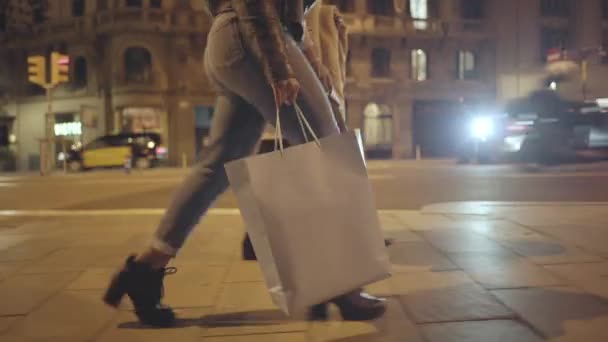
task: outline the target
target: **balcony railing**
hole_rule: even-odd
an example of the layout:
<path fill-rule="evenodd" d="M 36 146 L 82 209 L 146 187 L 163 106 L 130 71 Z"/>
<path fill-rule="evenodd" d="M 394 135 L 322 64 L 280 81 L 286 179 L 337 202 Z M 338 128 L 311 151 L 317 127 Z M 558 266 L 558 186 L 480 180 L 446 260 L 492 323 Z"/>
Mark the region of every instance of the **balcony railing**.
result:
<path fill-rule="evenodd" d="M 478 20 L 460 20 L 448 22 L 438 19 L 430 19 L 426 20 L 398 17 L 388 17 L 369 15 L 346 14 L 344 17 L 345 22 L 349 28 L 349 32 L 355 34 L 401 36 L 424 35 L 451 35 L 455 36 L 460 35 L 491 35 L 493 32 L 492 28 L 484 21 Z"/>
<path fill-rule="evenodd" d="M 188 32 L 199 32 L 207 30 L 210 24 L 210 20 L 205 12 L 179 11 L 168 11 L 156 9 L 132 9 L 128 8 L 97 12 L 88 16 L 54 19 L 44 23 L 32 26 L 19 34 L 19 38 L 37 38 L 43 35 L 54 35 L 63 36 L 71 34 L 78 34 L 101 33 L 116 30 L 123 30 L 131 27 L 144 30 L 151 30 L 163 32 L 183 31 Z"/>

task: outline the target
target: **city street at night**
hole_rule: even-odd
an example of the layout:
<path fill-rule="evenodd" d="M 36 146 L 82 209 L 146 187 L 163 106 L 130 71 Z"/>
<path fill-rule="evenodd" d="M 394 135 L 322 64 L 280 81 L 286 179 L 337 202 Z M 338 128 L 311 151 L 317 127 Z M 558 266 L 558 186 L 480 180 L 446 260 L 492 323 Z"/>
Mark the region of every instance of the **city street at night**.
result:
<path fill-rule="evenodd" d="M 608 201 L 608 164 L 603 163 L 593 164 L 564 165 L 542 169 L 527 169 L 512 165 L 458 165 L 451 161 L 372 161 L 369 166 L 369 172 L 376 194 L 378 208 L 417 210 L 426 205 L 444 202 L 475 201 L 571 202 L 584 201 Z M 108 209 L 163 209 L 169 203 L 172 193 L 187 174 L 188 169 L 159 169 L 140 172 L 134 171 L 128 175 L 118 169 L 106 171 L 94 171 L 75 174 L 65 174 L 60 172 L 48 177 L 41 177 L 34 173 L 30 176 L 0 176 L 0 209 L 85 209 L 89 210 Z M 236 202 L 231 193 L 227 193 L 215 205 L 220 208 L 236 208 Z"/>
<path fill-rule="evenodd" d="M 109 279 L 128 254 L 138 251 L 147 243 L 173 191 L 188 170 L 162 169 L 125 173 L 118 169 L 71 174 L 58 173 L 45 177 L 35 174 L 3 175 L 0 180 L 0 341 L 184 341 L 188 342 L 277 341 L 350 341 L 480 342 L 605 341 L 608 334 L 608 283 L 605 276 L 608 272 L 608 200 L 606 164 L 595 164 L 563 166 L 541 170 L 525 170 L 512 166 L 460 166 L 450 161 L 421 161 L 372 161 L 367 165 L 378 201 L 380 219 L 386 237 L 394 242 L 388 248 L 393 274 L 389 279 L 367 286 L 369 293 L 387 298 L 387 312 L 381 319 L 365 322 L 344 322 L 333 308 L 328 321 L 317 322 L 285 317 L 270 300 L 257 262 L 241 261 L 241 242 L 245 228 L 231 192 L 222 197 L 201 223 L 171 266 L 177 267 L 177 274 L 167 276 L 164 302 L 177 310 L 178 322 L 173 329 L 154 329 L 137 323 L 128 300 L 116 311 L 105 306 L 100 299 Z"/>
<path fill-rule="evenodd" d="M 608 0 L 0 0 L 0 342 L 608 342 Z"/>

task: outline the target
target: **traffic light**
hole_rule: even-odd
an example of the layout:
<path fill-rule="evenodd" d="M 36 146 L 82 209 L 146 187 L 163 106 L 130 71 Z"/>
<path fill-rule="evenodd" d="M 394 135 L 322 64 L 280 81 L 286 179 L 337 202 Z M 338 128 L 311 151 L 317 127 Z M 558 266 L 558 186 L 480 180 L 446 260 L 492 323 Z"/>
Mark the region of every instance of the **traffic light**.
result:
<path fill-rule="evenodd" d="M 51 84 L 56 85 L 60 83 L 69 82 L 69 67 L 70 61 L 69 56 L 56 52 L 51 52 Z"/>
<path fill-rule="evenodd" d="M 28 80 L 33 83 L 44 87 L 46 84 L 46 60 L 44 56 L 28 56 L 27 60 L 28 62 Z"/>

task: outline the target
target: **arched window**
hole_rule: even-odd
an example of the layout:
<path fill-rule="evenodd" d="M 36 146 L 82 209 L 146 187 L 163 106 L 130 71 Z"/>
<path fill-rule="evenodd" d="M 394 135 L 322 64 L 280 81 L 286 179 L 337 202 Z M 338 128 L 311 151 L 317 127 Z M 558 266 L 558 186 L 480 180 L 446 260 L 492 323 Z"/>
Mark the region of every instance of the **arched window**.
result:
<path fill-rule="evenodd" d="M 138 83 L 146 83 L 152 81 L 152 57 L 150 52 L 146 49 L 142 47 L 130 47 L 125 52 L 124 58 L 126 78 L 127 82 Z"/>
<path fill-rule="evenodd" d="M 73 83 L 74 88 L 78 89 L 87 87 L 88 81 L 88 71 L 87 62 L 85 58 L 81 56 L 74 59 L 73 66 L 73 80 L 72 85 Z"/>
<path fill-rule="evenodd" d="M 428 64 L 427 55 L 425 51 L 421 49 L 414 49 L 411 53 L 411 78 L 416 81 L 423 81 L 427 80 L 428 76 Z"/>
<path fill-rule="evenodd" d="M 86 7 L 85 0 L 73 0 L 72 3 L 72 15 L 75 17 L 79 17 L 84 16 L 86 11 Z"/>
<path fill-rule="evenodd" d="M 392 148 L 393 138 L 393 118 L 389 106 L 385 105 L 379 105 L 375 103 L 369 103 L 364 110 L 364 140 L 366 148 L 373 149 L 388 149 Z"/>

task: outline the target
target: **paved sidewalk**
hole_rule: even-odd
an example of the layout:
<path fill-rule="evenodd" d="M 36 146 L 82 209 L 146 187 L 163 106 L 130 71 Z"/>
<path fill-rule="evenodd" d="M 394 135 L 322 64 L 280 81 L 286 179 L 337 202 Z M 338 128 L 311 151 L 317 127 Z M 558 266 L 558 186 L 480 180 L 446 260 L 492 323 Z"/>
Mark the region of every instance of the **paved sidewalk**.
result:
<path fill-rule="evenodd" d="M 363 342 L 367 341 L 448 342 L 459 341 L 506 342 L 566 341 L 608 342 L 608 204 L 561 204 L 458 203 L 432 206 L 420 211 L 381 211 L 381 217 L 386 234 L 397 241 L 389 250 L 394 267 L 393 278 L 368 287 L 373 294 L 389 296 L 389 312 L 376 322 L 354 323 L 341 321 L 336 311 L 329 322 L 308 322 L 285 319 L 271 303 L 256 263 L 239 261 L 239 249 L 244 227 L 237 212 L 215 211 L 199 228 L 174 264 L 179 272 L 167 278 L 165 302 L 177 308 L 181 319 L 178 327 L 170 329 L 148 329 L 137 324 L 128 304 L 116 312 L 102 305 L 100 297 L 110 275 L 129 252 L 135 251 L 146 242 L 159 217 L 157 211 L 126 212 L 113 215 L 83 211 L 69 215 L 56 211 L 42 215 L 0 216 L 0 341 L 75 341 L 148 342 L 321 341 Z"/>

